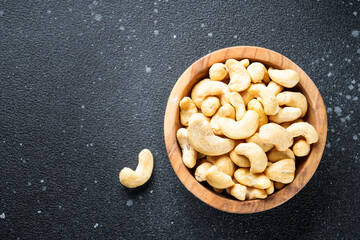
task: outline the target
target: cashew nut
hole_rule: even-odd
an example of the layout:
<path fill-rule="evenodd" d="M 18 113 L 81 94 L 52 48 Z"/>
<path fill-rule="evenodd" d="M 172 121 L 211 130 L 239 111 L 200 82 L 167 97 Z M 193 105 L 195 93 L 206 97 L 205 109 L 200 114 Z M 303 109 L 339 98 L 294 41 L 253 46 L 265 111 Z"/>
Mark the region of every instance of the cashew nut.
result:
<path fill-rule="evenodd" d="M 268 118 L 266 114 L 265 113 L 264 108 L 263 108 L 261 103 L 256 99 L 252 99 L 248 104 L 247 106 L 248 110 L 253 110 L 257 112 L 259 116 L 259 127 L 260 127 L 265 124 L 268 123 Z"/>
<path fill-rule="evenodd" d="M 209 185 L 216 188 L 220 189 L 224 189 L 230 187 L 234 185 L 234 182 L 233 182 L 231 177 L 228 175 L 219 170 L 215 165 L 212 165 L 207 171 L 205 175 L 205 178 Z"/>
<path fill-rule="evenodd" d="M 230 100 L 230 104 L 235 108 L 236 114 L 236 121 L 238 121 L 242 119 L 245 114 L 246 110 L 245 109 L 245 105 L 243 100 L 240 94 L 236 92 L 231 92 L 229 100 Z"/>
<path fill-rule="evenodd" d="M 277 124 L 273 123 L 269 123 L 260 127 L 259 134 L 260 139 L 261 139 L 266 143 L 270 143 L 274 145 L 275 145 L 276 149 L 280 151 L 284 151 L 290 147 L 292 145 L 293 141 L 291 136 L 287 131 L 286 129 Z"/>
<path fill-rule="evenodd" d="M 209 76 L 211 80 L 216 81 L 221 81 L 226 78 L 226 77 L 228 74 L 226 67 L 223 63 L 216 63 L 212 65 L 209 70 Z"/>
<path fill-rule="evenodd" d="M 216 81 L 212 81 L 209 79 L 206 79 L 199 81 L 193 88 L 191 93 L 191 97 L 197 107 L 200 108 L 203 101 L 209 96 L 216 96 L 220 98 L 220 102 L 222 105 L 229 102 L 228 97 L 229 99 L 230 91 L 228 85 L 222 82 Z"/>
<path fill-rule="evenodd" d="M 223 105 L 212 118 L 210 122 L 211 127 L 213 131 L 216 135 L 223 135 L 223 134 L 218 124 L 218 120 L 222 117 L 227 117 L 233 119 L 235 119 L 235 111 L 234 107 L 227 103 Z"/>
<path fill-rule="evenodd" d="M 180 104 L 180 120 L 182 125 L 184 126 L 188 126 L 189 118 L 190 120 L 191 115 L 198 112 L 198 110 L 191 98 L 187 97 L 185 97 L 180 101 L 179 106 Z"/>
<path fill-rule="evenodd" d="M 271 186 L 271 182 L 269 178 L 267 177 L 262 173 L 252 173 L 248 170 L 245 168 L 240 168 L 236 170 L 234 174 L 234 178 L 241 184 L 251 187 L 253 187 L 261 189 L 266 189 L 270 187 Z"/>
<path fill-rule="evenodd" d="M 218 124 L 223 134 L 228 137 L 234 139 L 244 139 L 249 137 L 255 133 L 258 128 L 259 122 L 259 116 L 255 111 L 251 110 L 250 110 L 246 112 L 244 116 L 240 121 L 236 121 L 230 118 L 225 117 L 221 117 L 218 121 Z"/>
<path fill-rule="evenodd" d="M 211 128 L 210 123 L 205 120 L 202 114 L 194 114 L 190 119 L 189 123 L 188 132 L 188 140 L 193 148 L 197 151 L 206 155 L 211 156 L 215 156 L 224 154 L 230 152 L 234 148 L 235 144 L 234 140 L 219 137 L 214 134 Z"/>
<path fill-rule="evenodd" d="M 206 159 L 214 165 L 221 171 L 232 177 L 235 171 L 235 166 L 229 156 L 225 155 L 220 155 L 222 156 L 207 156 L 207 158 Z"/>
<path fill-rule="evenodd" d="M 274 185 L 275 189 L 279 190 L 283 188 L 285 185 L 284 183 L 276 182 L 274 182 Z"/>
<path fill-rule="evenodd" d="M 267 88 L 273 92 L 276 97 L 284 88 L 284 87 L 277 83 L 273 81 L 270 81 L 267 86 Z M 280 103 L 279 104 L 280 106 Z"/>
<path fill-rule="evenodd" d="M 296 122 L 298 123 L 294 123 L 287 128 L 286 130 L 290 135 L 292 138 L 300 136 L 306 137 L 305 138 L 308 144 L 316 143 L 318 140 L 318 134 L 315 129 L 312 125 L 306 122 Z"/>
<path fill-rule="evenodd" d="M 231 160 L 238 166 L 241 167 L 250 167 L 250 162 L 248 158 L 242 155 L 236 154 L 235 149 L 231 151 L 229 155 Z"/>
<path fill-rule="evenodd" d="M 292 182 L 295 176 L 295 161 L 292 159 L 283 159 L 272 164 L 267 168 L 266 168 L 265 172 L 264 172 L 267 177 L 274 181 L 279 182 L 286 184 Z"/>
<path fill-rule="evenodd" d="M 228 193 L 239 200 L 243 200 L 242 201 L 246 199 L 246 197 L 247 187 L 238 183 L 235 183 L 235 185 L 231 187 L 226 189 Z"/>
<path fill-rule="evenodd" d="M 196 167 L 195 174 L 195 179 L 199 182 L 205 181 L 206 180 L 205 177 L 207 171 L 213 164 L 209 162 L 205 159 L 201 159 L 199 162 L 198 166 Z"/>
<path fill-rule="evenodd" d="M 119 175 L 119 179 L 122 185 L 129 188 L 133 188 L 138 187 L 146 183 L 150 178 L 152 174 L 153 168 L 153 156 L 149 149 L 144 149 L 139 153 L 138 158 L 138 165 L 135 171 L 127 167 L 123 168 L 120 172 Z"/>
<path fill-rule="evenodd" d="M 293 121 L 299 118 L 302 112 L 300 108 L 294 107 L 285 107 L 283 108 L 279 108 L 279 110 L 277 114 L 269 116 L 269 120 L 276 123 L 280 124 L 284 122 L 288 122 Z"/>
<path fill-rule="evenodd" d="M 217 97 L 209 96 L 202 102 L 201 106 L 201 110 L 204 115 L 208 117 L 210 117 L 214 115 L 219 108 L 220 106 L 220 102 L 218 98 Z"/>
<path fill-rule="evenodd" d="M 299 82 L 300 78 L 297 72 L 293 70 L 289 69 L 281 70 L 275 69 L 271 67 L 268 69 L 268 73 L 271 79 L 272 80 L 283 86 L 287 88 L 291 88 L 293 87 Z"/>
<path fill-rule="evenodd" d="M 197 158 L 197 153 L 193 147 L 192 147 L 188 141 L 187 136 L 187 129 L 183 128 L 180 128 L 177 132 L 177 139 L 180 146 L 182 150 L 183 155 L 182 156 L 183 162 L 187 168 L 192 168 L 195 166 Z"/>
<path fill-rule="evenodd" d="M 246 69 L 241 63 L 234 59 L 228 59 L 225 64 L 228 70 L 230 78 L 229 87 L 232 91 L 234 91 L 238 92 L 243 91 L 249 87 L 251 82 L 251 78 L 249 74 Z"/>
<path fill-rule="evenodd" d="M 295 156 L 299 157 L 303 157 L 308 155 L 310 152 L 310 144 L 308 144 L 306 140 L 302 138 L 295 140 L 295 142 L 293 146 L 293 151 L 295 155 Z"/>
<path fill-rule="evenodd" d="M 248 143 L 252 143 L 251 142 L 256 144 L 260 146 L 263 150 L 265 152 L 267 152 L 271 150 L 274 146 L 273 144 L 265 143 L 261 138 L 260 140 L 259 133 L 255 133 L 255 134 L 251 136 L 252 137 L 246 139 L 247 144 Z"/>
<path fill-rule="evenodd" d="M 250 172 L 253 173 L 260 173 L 264 171 L 266 167 L 268 162 L 267 157 L 265 153 L 261 147 L 254 143 L 241 143 L 236 146 L 235 151 L 238 155 L 243 155 L 249 159 L 250 163 Z"/>
<path fill-rule="evenodd" d="M 248 67 L 250 63 L 249 59 L 243 59 L 240 61 L 238 62 L 241 63 L 246 69 Z"/>
<path fill-rule="evenodd" d="M 270 187 L 267 188 L 266 191 L 269 196 L 271 194 L 274 193 L 275 189 L 274 186 L 274 182 L 272 181 L 270 181 L 271 183 Z"/>
<path fill-rule="evenodd" d="M 308 105 L 306 97 L 301 93 L 299 92 L 295 92 L 286 91 L 279 93 L 276 97 L 279 105 L 285 105 L 291 107 L 295 107 L 301 109 L 301 117 L 304 117 L 307 111 Z"/>
<path fill-rule="evenodd" d="M 259 199 L 257 198 L 262 199 L 263 199 L 267 197 L 267 192 L 263 189 L 259 189 L 255 188 L 247 187 L 246 195 L 246 199 L 248 200 Z"/>
<path fill-rule="evenodd" d="M 291 149 L 287 149 L 284 151 L 279 151 L 275 148 L 272 149 L 272 150 L 267 153 L 268 160 L 271 162 L 276 162 L 280 160 L 287 159 L 291 159 L 295 160 L 295 156 Z"/>
<path fill-rule="evenodd" d="M 263 85 L 261 84 L 254 84 L 250 86 L 249 91 L 249 92 L 257 98 L 262 104 L 264 108 L 265 113 L 268 115 L 273 115 L 277 113 L 279 109 L 279 106 L 275 96 L 273 92 Z"/>
<path fill-rule="evenodd" d="M 247 70 L 251 78 L 251 81 L 254 83 L 259 83 L 263 80 L 265 73 L 266 68 L 265 67 L 262 63 L 258 62 L 252 62 L 247 68 Z"/>

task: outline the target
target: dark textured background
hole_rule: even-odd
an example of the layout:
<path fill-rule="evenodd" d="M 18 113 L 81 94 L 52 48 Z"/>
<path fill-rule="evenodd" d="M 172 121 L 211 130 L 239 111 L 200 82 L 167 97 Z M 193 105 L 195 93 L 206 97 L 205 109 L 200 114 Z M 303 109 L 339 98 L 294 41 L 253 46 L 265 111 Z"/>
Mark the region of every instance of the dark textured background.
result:
<path fill-rule="evenodd" d="M 359 127 L 360 89 L 360 5 L 359 1 L 245 1 L 83 1 L 11 1 L 1 0 L 0 5 L 0 23 L 1 29 L 0 52 L 1 63 L 0 72 L 0 239 L 92 239 L 106 238 L 111 239 L 187 239 L 230 238 L 252 239 L 257 238 L 298 239 L 360 239 Z M 283 205 L 267 212 L 250 215 L 228 214 L 209 207 L 193 196 L 178 180 L 168 160 L 163 139 L 163 120 L 167 99 L 176 80 L 189 65 L 199 58 L 214 50 L 235 45 L 252 45 L 264 47 L 280 52 L 294 61 L 311 77 L 321 92 L 327 107 L 329 125 L 328 140 L 322 160 L 316 173 L 307 186 L 292 199 Z M 138 152 L 145 147 L 153 151 L 155 166 L 152 178 L 145 186 L 134 190 L 125 189 L 118 181 L 118 173 L 125 166 L 136 168 Z"/>

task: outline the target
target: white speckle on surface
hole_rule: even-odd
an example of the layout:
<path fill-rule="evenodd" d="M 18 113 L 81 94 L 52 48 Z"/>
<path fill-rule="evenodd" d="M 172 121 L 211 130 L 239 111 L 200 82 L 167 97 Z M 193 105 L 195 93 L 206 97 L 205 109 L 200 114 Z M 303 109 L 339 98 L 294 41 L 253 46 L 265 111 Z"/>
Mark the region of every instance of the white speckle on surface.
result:
<path fill-rule="evenodd" d="M 235 35 L 233 37 L 234 39 L 238 39 L 236 38 L 239 36 Z"/>
<path fill-rule="evenodd" d="M 146 66 L 145 69 L 146 73 L 151 73 L 152 69 L 150 67 Z"/>
<path fill-rule="evenodd" d="M 355 16 L 357 16 L 358 12 L 357 14 L 357 11 L 354 11 L 353 14 Z"/>
<path fill-rule="evenodd" d="M 37 212 L 38 214 L 42 214 L 40 213 L 43 211 L 39 210 Z"/>
<path fill-rule="evenodd" d="M 352 99 L 355 101 L 359 100 L 358 99 L 358 97 L 356 96 Z"/>
<path fill-rule="evenodd" d="M 208 33 L 208 36 L 211 37 L 213 36 L 213 33 L 209 32 L 211 33 Z"/>
<path fill-rule="evenodd" d="M 175 35 L 173 35 L 173 37 L 175 40 L 177 36 Z"/>
<path fill-rule="evenodd" d="M 159 30 L 154 30 L 155 37 L 156 36 L 159 34 Z"/>
<path fill-rule="evenodd" d="M 3 17 L 4 13 L 4 11 L 2 10 L 0 10 L 0 17 Z"/>
<path fill-rule="evenodd" d="M 344 151 L 345 151 L 345 148 L 342 147 L 341 150 Z"/>
<path fill-rule="evenodd" d="M 360 54 L 360 47 L 357 51 L 358 54 Z"/>
<path fill-rule="evenodd" d="M 42 189 L 42 191 L 46 191 L 47 187 L 45 186 L 43 186 Z"/>
<path fill-rule="evenodd" d="M 333 63 L 330 63 L 329 66 L 332 67 L 333 65 Z"/>
<path fill-rule="evenodd" d="M 204 28 L 205 26 L 205 24 L 203 23 L 201 23 L 201 27 Z"/>
<path fill-rule="evenodd" d="M 95 145 L 92 143 L 89 144 L 91 147 Z"/>
<path fill-rule="evenodd" d="M 339 106 L 335 106 L 334 110 L 337 115 L 340 116 L 342 115 L 342 110 Z"/>
<path fill-rule="evenodd" d="M 51 14 L 52 11 L 51 10 L 47 10 L 47 14 Z"/>
<path fill-rule="evenodd" d="M 97 179 L 96 181 L 95 179 L 94 183 L 98 183 Z"/>
<path fill-rule="evenodd" d="M 153 190 L 151 190 L 150 192 L 152 195 L 153 191 Z"/>
<path fill-rule="evenodd" d="M 154 20 L 154 25 L 156 25 L 158 21 L 156 20 Z"/>
<path fill-rule="evenodd" d="M 341 119 L 341 123 L 345 123 L 345 121 L 346 123 L 345 118 L 341 118 L 340 121 Z"/>
<path fill-rule="evenodd" d="M 124 32 L 125 28 L 124 26 L 120 26 L 119 28 L 122 32 L 123 30 Z"/>
<path fill-rule="evenodd" d="M 85 109 L 85 106 L 83 105 L 80 107 L 83 109 Z"/>
<path fill-rule="evenodd" d="M 94 6 L 98 5 L 98 3 L 96 0 L 94 2 L 93 0 L 93 4 Z"/>
<path fill-rule="evenodd" d="M 353 90 L 354 88 L 354 86 L 352 85 L 350 85 L 348 86 L 349 90 Z"/>
<path fill-rule="evenodd" d="M 335 131 L 334 127 L 333 129 L 332 127 L 331 132 L 334 133 Z"/>
<path fill-rule="evenodd" d="M 330 113 L 328 114 L 332 113 L 332 108 L 330 107 L 327 108 L 327 113 Z"/>
<path fill-rule="evenodd" d="M 329 142 L 327 143 L 326 144 L 326 148 L 330 148 L 331 147 L 331 143 Z"/>
<path fill-rule="evenodd" d="M 26 184 L 29 186 L 33 185 L 32 184 L 30 181 Z"/>
<path fill-rule="evenodd" d="M 270 30 L 274 32 L 276 30 L 273 28 Z"/>
<path fill-rule="evenodd" d="M 158 13 L 158 9 L 155 8 L 154 11 L 154 13 Z"/>
<path fill-rule="evenodd" d="M 102 17 L 103 16 L 99 14 L 95 14 L 95 20 L 97 21 L 101 21 Z"/>
<path fill-rule="evenodd" d="M 330 77 L 334 74 L 331 72 L 330 72 L 326 75 L 329 77 Z"/>
<path fill-rule="evenodd" d="M 5 219 L 6 215 L 5 217 L 5 213 L 2 213 L 0 216 L 1 219 Z"/>
<path fill-rule="evenodd" d="M 357 30 L 353 30 L 355 31 L 351 31 L 353 32 L 351 33 L 353 37 L 358 37 L 359 35 L 359 31 Z"/>
<path fill-rule="evenodd" d="M 345 98 L 349 100 L 351 99 L 351 96 L 350 95 L 346 95 Z"/>
<path fill-rule="evenodd" d="M 357 135 L 353 135 L 353 140 L 356 140 L 354 141 L 358 140 L 358 136 Z"/>
<path fill-rule="evenodd" d="M 95 223 L 94 228 L 96 229 L 98 227 L 98 223 Z"/>
<path fill-rule="evenodd" d="M 42 179 L 41 178 L 40 183 L 44 183 L 44 180 Z"/>
<path fill-rule="evenodd" d="M 132 206 L 133 205 L 133 201 L 132 200 L 128 200 L 126 204 L 128 206 Z"/>
<path fill-rule="evenodd" d="M 72 12 L 72 8 L 67 9 L 70 11 L 68 12 Z"/>
<path fill-rule="evenodd" d="M 171 221 L 171 224 L 173 224 L 175 223 Z"/>

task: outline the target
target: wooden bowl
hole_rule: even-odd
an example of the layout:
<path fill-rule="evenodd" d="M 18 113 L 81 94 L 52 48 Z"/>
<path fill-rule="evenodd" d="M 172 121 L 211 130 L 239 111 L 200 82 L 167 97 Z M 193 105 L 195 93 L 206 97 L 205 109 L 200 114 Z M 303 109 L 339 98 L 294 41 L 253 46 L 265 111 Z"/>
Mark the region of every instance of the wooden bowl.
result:
<path fill-rule="evenodd" d="M 201 58 L 191 65 L 180 77 L 173 88 L 168 100 L 164 122 L 164 134 L 166 147 L 169 158 L 173 168 L 178 177 L 188 190 L 201 200 L 211 206 L 220 210 L 233 213 L 252 213 L 264 211 L 278 206 L 291 198 L 301 190 L 308 182 L 315 172 L 322 156 L 325 145 L 327 133 L 327 117 L 325 108 L 322 97 L 314 83 L 304 71 L 293 62 L 284 56 L 271 50 L 263 48 L 250 46 L 237 46 L 223 49 L 213 52 Z M 303 93 L 306 97 L 308 101 L 308 110 L 304 120 L 313 125 L 319 134 L 319 141 L 311 146 L 311 153 L 306 157 L 297 159 L 296 164 L 296 173 L 294 181 L 265 199 L 242 201 L 237 200 L 231 196 L 215 193 L 212 188 L 203 183 L 198 183 L 194 177 L 194 169 L 188 169 L 183 163 L 181 150 L 177 142 L 176 135 L 177 130 L 182 127 L 179 118 L 179 103 L 182 98 L 190 95 L 191 90 L 197 82 L 207 77 L 210 66 L 218 62 L 224 63 L 229 58 L 240 59 L 248 58 L 251 61 L 258 61 L 266 65 L 279 69 L 292 69 L 298 72 L 300 76 L 300 81 L 295 89 Z"/>

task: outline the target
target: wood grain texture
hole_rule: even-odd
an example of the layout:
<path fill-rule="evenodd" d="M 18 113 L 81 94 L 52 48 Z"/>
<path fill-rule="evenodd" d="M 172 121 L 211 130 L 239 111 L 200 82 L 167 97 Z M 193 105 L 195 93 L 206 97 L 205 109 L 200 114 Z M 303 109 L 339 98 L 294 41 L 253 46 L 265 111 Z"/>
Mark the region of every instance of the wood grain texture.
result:
<path fill-rule="evenodd" d="M 317 88 L 313 82 L 305 72 L 293 62 L 284 56 L 271 50 L 263 48 L 250 46 L 239 46 L 222 49 L 209 54 L 203 57 L 191 65 L 180 77 L 176 83 L 170 95 L 165 113 L 164 126 L 164 134 L 166 147 L 169 158 L 173 168 L 178 177 L 185 187 L 197 197 L 209 205 L 220 210 L 233 213 L 252 213 L 264 211 L 275 207 L 287 201 L 302 189 L 306 185 L 317 169 L 323 153 L 325 145 L 327 133 L 327 116 L 323 100 Z M 182 126 L 179 117 L 179 103 L 182 98 L 189 95 L 192 88 L 198 81 L 208 76 L 208 71 L 211 65 L 218 62 L 223 62 L 231 58 L 238 59 L 248 58 L 251 62 L 258 61 L 268 66 L 280 69 L 292 69 L 298 72 L 300 76 L 300 81 L 296 88 L 304 94 L 308 101 L 308 111 L 304 119 L 314 126 L 319 135 L 319 141 L 313 145 L 310 153 L 308 157 L 297 160 L 296 175 L 294 181 L 279 191 L 262 200 L 239 201 L 229 197 L 215 193 L 212 189 L 196 181 L 192 173 L 182 162 L 181 150 L 176 139 L 176 131 Z"/>

